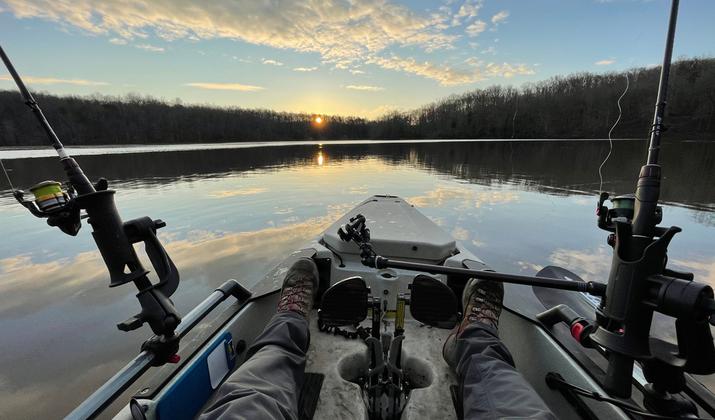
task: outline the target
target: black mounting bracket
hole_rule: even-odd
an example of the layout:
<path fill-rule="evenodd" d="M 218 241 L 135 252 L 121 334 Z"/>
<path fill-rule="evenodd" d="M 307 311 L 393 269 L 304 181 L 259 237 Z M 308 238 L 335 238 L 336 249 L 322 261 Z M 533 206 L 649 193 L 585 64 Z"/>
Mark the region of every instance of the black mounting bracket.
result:
<path fill-rule="evenodd" d="M 140 292 L 136 295 L 142 309 L 140 313 L 119 324 L 118 328 L 123 331 L 130 331 L 140 327 L 147 322 L 155 335 L 171 337 L 181 319 L 170 298 L 179 286 L 179 274 L 177 268 L 156 236 L 156 231 L 166 225 L 163 221 L 144 217 L 122 222 L 114 202 L 114 191 L 108 190 L 106 180 L 97 184 L 102 189 L 86 194 L 79 195 L 74 200 L 80 208 L 86 210 L 88 217 L 88 222 L 93 228 L 92 235 L 110 273 L 110 287 L 115 287 L 133 281 Z M 133 246 L 142 242 L 159 281 L 153 285 L 147 276 L 149 271 L 144 268 Z"/>

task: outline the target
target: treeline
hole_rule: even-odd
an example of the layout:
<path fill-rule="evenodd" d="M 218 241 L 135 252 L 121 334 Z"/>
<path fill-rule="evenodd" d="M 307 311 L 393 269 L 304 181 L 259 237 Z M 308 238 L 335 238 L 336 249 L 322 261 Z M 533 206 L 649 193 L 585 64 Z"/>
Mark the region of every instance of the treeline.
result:
<path fill-rule="evenodd" d="M 616 101 L 623 91 L 628 76 L 630 88 L 622 101 L 623 117 L 613 135 L 617 138 L 645 138 L 651 122 L 660 68 L 637 68 L 625 72 L 601 74 L 583 73 L 553 78 L 519 88 L 495 86 L 450 97 L 411 111 L 390 113 L 375 120 L 354 117 L 326 116 L 323 124 L 314 124 L 314 115 L 278 112 L 259 109 L 225 108 L 165 102 L 154 98 L 129 95 L 122 97 L 95 95 L 88 97 L 61 97 L 45 94 L 35 95 L 61 139 L 72 145 L 155 144 L 286 140 L 470 138 L 604 138 L 617 116 Z M 676 62 L 672 68 L 666 121 L 669 128 L 668 139 L 715 139 L 715 58 L 696 58 Z M 0 146 L 45 145 L 48 141 L 31 114 L 22 104 L 16 91 L 0 91 Z"/>
<path fill-rule="evenodd" d="M 626 72 L 614 72 L 601 75 L 585 73 L 553 78 L 517 89 L 510 87 L 494 86 L 451 97 L 409 112 L 395 112 L 374 122 L 373 132 L 383 138 L 604 138 L 618 116 L 617 100 L 624 90 L 628 76 L 629 88 L 621 103 L 623 111 L 621 120 L 613 133 L 614 138 L 642 138 L 647 136 L 652 120 L 660 71 L 660 67 L 632 69 Z M 666 121 L 669 131 L 667 135 L 669 139 L 696 139 L 715 140 L 715 59 L 696 59 L 677 61 L 671 68 Z"/>
<path fill-rule="evenodd" d="M 286 113 L 260 109 L 221 108 L 199 105 L 184 105 L 178 102 L 168 103 L 155 98 L 132 95 L 121 97 L 94 95 L 87 97 L 61 97 L 45 94 L 35 94 L 35 98 L 60 138 L 72 145 L 170 144 L 183 143 L 198 143 L 317 139 L 368 138 L 368 125 L 366 119 L 350 117 L 331 117 L 329 123 L 319 126 L 313 122 L 313 116 L 306 114 Z M 22 103 L 18 92 L 0 90 L 0 146 L 45 145 L 48 141 L 31 112 Z"/>

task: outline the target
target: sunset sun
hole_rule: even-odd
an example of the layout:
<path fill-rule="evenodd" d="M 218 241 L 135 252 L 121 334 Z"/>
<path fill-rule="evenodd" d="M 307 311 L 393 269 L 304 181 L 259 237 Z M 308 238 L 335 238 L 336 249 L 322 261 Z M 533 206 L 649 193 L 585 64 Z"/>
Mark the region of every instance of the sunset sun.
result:
<path fill-rule="evenodd" d="M 318 116 L 316 116 L 314 120 L 315 123 L 317 124 L 321 124 L 323 121 L 322 117 Z"/>

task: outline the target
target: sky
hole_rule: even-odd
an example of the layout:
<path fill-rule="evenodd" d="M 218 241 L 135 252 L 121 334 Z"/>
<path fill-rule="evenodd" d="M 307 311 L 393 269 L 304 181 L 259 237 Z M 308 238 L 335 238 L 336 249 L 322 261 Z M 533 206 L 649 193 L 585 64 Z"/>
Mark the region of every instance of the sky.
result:
<path fill-rule="evenodd" d="M 31 89 L 59 94 L 151 95 L 169 101 L 285 111 L 359 116 L 373 118 L 390 111 L 412 109 L 447 96 L 497 84 L 518 86 L 556 76 L 585 71 L 601 73 L 661 63 L 670 2 L 663 0 L 309 0 L 0 0 L 0 42 Z M 715 0 L 688 0 L 681 2 L 674 57 L 715 56 Z M 0 89 L 14 88 L 7 72 L 0 68 Z"/>

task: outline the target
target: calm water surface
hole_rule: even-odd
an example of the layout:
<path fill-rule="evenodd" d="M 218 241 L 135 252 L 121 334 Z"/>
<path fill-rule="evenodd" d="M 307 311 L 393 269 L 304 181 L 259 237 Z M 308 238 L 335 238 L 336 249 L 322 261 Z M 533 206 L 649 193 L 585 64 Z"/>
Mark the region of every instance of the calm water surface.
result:
<path fill-rule="evenodd" d="M 103 175 L 117 191 L 117 204 L 125 220 L 146 215 L 168 222 L 159 235 L 180 270 L 183 281 L 173 300 L 184 314 L 227 278 L 235 278 L 251 286 L 272 266 L 370 194 L 401 195 L 499 271 L 532 274 L 545 265 L 556 264 L 569 268 L 589 280 L 606 281 L 611 249 L 605 244 L 606 234 L 597 229 L 594 211 L 598 186 L 597 166 L 607 151 L 606 141 L 457 142 L 366 144 L 314 144 L 166 151 L 107 149 L 77 158 L 92 179 Z M 52 418 L 64 415 L 138 352 L 141 342 L 151 334 L 147 327 L 131 333 L 120 332 L 114 325 L 139 311 L 132 285 L 109 289 L 107 274 L 86 225 L 74 239 L 34 218 L 14 202 L 3 179 L 0 206 L 0 418 Z M 684 228 L 671 245 L 670 258 L 673 268 L 694 270 L 699 280 L 715 284 L 715 143 L 684 143 L 664 145 L 664 221 Z M 646 148 L 642 141 L 617 142 L 612 158 L 605 168 L 605 190 L 631 193 Z M 0 152 L 15 184 L 24 187 L 45 179 L 62 179 L 56 159 L 41 157 L 37 152 Z"/>

